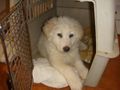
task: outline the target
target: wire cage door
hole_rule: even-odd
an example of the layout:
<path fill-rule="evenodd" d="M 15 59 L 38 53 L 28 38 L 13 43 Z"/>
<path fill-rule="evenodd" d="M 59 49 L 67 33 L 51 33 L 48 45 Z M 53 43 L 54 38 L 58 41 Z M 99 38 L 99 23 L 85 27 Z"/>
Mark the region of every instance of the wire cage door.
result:
<path fill-rule="evenodd" d="M 26 18 L 25 16 L 23 4 L 23 0 L 20 0 L 14 8 L 10 11 L 8 15 L 3 18 L 0 22 L 0 44 L 2 45 L 1 54 L 2 58 L 1 59 L 3 63 L 4 61 L 7 65 L 9 74 L 9 80 L 11 84 L 10 90 L 31 90 L 32 82 L 32 68 L 33 68 L 31 52 L 30 45 L 29 34 L 27 26 L 27 22 L 25 18 Z"/>

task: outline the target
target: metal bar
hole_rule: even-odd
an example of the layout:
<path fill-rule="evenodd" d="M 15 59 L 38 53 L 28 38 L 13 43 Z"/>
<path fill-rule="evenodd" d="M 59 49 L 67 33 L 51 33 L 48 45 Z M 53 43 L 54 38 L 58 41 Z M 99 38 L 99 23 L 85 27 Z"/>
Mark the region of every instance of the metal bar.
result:
<path fill-rule="evenodd" d="M 10 90 L 14 90 L 14 87 L 12 77 L 10 68 L 9 63 L 7 52 L 6 47 L 4 40 L 4 37 L 2 32 L 3 30 L 2 26 L 0 26 L 0 37 L 3 49 L 3 51 L 5 58 L 6 62 L 9 75 L 11 86 Z"/>

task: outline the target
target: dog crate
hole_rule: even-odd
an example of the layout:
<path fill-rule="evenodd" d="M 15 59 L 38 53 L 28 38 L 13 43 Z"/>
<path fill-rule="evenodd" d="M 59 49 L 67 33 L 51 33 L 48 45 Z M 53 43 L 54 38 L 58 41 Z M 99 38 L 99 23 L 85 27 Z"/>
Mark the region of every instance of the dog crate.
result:
<path fill-rule="evenodd" d="M 89 63 L 90 67 L 89 72 L 87 78 L 85 82 L 85 85 L 94 86 L 96 86 L 99 81 L 102 74 L 109 60 L 109 58 L 117 56 L 119 53 L 117 38 L 115 33 L 114 20 L 114 0 L 100 0 L 102 1 L 94 0 L 10 0 L 10 7 L 14 6 L 13 7 L 9 12 L 0 22 L 0 42 L 1 46 L 0 48 L 2 52 L 0 50 L 0 55 L 2 58 L 1 60 L 7 61 L 6 62 L 8 68 L 9 76 L 9 83 L 11 83 L 11 90 L 31 90 L 32 82 L 33 84 L 32 77 L 32 73 L 33 67 L 32 58 L 35 58 L 39 56 L 38 54 L 37 45 L 42 26 L 45 21 L 52 17 L 57 16 L 65 15 L 66 16 L 70 16 L 76 19 L 81 23 L 83 27 L 85 27 L 89 26 L 91 29 L 91 35 L 93 44 L 92 48 L 93 52 L 91 57 L 92 57 L 90 62 Z M 104 14 L 109 14 L 109 17 L 105 15 Z M 84 1 L 89 1 L 87 2 L 82 2 Z M 102 5 L 103 7 L 100 6 Z M 107 6 L 109 7 L 104 7 Z M 95 75 L 96 77 L 93 76 Z"/>

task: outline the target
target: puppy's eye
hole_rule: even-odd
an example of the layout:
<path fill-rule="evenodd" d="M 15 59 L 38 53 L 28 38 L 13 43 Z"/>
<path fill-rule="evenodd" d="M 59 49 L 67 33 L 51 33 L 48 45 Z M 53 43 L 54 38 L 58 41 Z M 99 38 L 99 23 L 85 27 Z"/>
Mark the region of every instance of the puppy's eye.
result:
<path fill-rule="evenodd" d="M 71 38 L 75 35 L 71 34 L 70 33 L 69 38 Z"/>
<path fill-rule="evenodd" d="M 58 33 L 57 36 L 59 36 L 61 39 L 63 37 L 61 33 Z"/>

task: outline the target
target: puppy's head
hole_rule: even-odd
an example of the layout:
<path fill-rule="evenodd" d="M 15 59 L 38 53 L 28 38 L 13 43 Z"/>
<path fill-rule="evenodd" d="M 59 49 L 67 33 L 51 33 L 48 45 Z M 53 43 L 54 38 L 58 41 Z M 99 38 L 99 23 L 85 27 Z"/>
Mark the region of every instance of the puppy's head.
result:
<path fill-rule="evenodd" d="M 80 22 L 78 22 L 73 19 L 66 17 L 57 17 L 59 18 L 55 17 L 57 18 L 53 18 L 48 21 L 43 28 L 43 31 L 48 40 L 49 41 L 55 46 L 58 51 L 65 52 L 69 52 L 73 49 L 78 48 L 80 39 L 81 39 L 83 35 L 83 31 L 81 25 L 78 23 Z"/>

